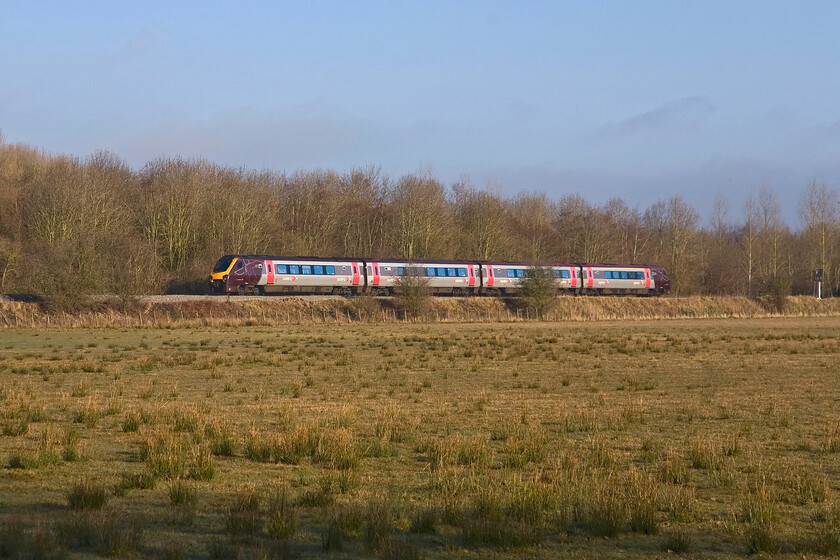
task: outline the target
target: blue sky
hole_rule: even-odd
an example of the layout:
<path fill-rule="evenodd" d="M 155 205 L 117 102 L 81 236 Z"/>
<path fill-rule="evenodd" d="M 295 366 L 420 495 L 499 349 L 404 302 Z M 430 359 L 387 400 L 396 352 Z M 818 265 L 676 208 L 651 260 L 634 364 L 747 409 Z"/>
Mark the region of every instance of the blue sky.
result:
<path fill-rule="evenodd" d="M 54 152 L 83 156 L 100 149 L 113 151 L 137 168 L 156 156 L 203 157 L 223 164 L 281 171 L 378 165 L 391 177 L 427 169 L 447 183 L 468 178 L 474 185 L 504 192 L 544 191 L 554 198 L 577 192 L 596 204 L 618 195 L 641 210 L 660 198 L 681 194 L 705 215 L 716 192 L 729 196 L 736 217 L 746 193 L 767 184 L 780 194 L 788 221 L 794 226 L 799 193 L 812 179 L 840 188 L 840 2 L 644 2 L 156 2 L 48 2 L 7 0 L 0 3 L 0 127 L 8 143 L 23 142 Z"/>

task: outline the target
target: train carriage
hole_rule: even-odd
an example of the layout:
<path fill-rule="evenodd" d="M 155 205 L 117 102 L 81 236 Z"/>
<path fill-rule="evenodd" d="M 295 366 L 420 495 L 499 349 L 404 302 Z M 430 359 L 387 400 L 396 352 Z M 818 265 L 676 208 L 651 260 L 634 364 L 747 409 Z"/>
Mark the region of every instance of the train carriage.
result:
<path fill-rule="evenodd" d="M 483 293 L 490 295 L 515 295 L 519 290 L 523 280 L 527 275 L 529 269 L 535 266 L 550 268 L 555 278 L 556 287 L 560 293 L 573 293 L 580 285 L 580 266 L 573 264 L 555 264 L 535 265 L 527 263 L 499 262 L 481 262 L 481 276 Z"/>
<path fill-rule="evenodd" d="M 477 293 L 480 286 L 478 263 L 463 261 L 420 261 L 398 260 L 367 260 L 366 265 L 368 292 L 375 295 L 384 295 L 391 294 L 398 290 L 401 279 L 411 275 L 417 275 L 433 294 L 468 295 Z"/>
<path fill-rule="evenodd" d="M 364 278 L 364 261 L 356 259 L 341 260 L 310 257 L 277 257 L 258 255 L 227 255 L 218 262 L 211 277 L 211 289 L 213 293 L 259 294 L 282 293 L 329 294 L 351 295 L 362 291 L 365 285 Z"/>
<path fill-rule="evenodd" d="M 670 286 L 664 271 L 661 267 L 649 265 L 582 264 L 581 269 L 583 281 L 582 293 L 589 295 L 658 295 L 667 292 Z"/>

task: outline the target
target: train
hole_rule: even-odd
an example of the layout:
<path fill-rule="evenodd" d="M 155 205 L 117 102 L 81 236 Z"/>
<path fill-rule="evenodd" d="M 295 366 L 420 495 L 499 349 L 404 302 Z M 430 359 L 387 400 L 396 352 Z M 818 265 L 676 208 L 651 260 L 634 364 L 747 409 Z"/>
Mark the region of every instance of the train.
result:
<path fill-rule="evenodd" d="M 552 272 L 558 294 L 660 296 L 670 292 L 670 281 L 664 268 L 656 265 L 572 263 L 533 264 L 522 262 L 379 259 L 347 258 L 291 257 L 230 254 L 220 258 L 215 265 L 209 279 L 210 294 L 318 294 L 387 296 L 398 292 L 401 281 L 405 284 L 408 278 L 422 278 L 422 282 L 433 295 L 506 297 L 518 295 L 529 270 L 536 266 Z"/>

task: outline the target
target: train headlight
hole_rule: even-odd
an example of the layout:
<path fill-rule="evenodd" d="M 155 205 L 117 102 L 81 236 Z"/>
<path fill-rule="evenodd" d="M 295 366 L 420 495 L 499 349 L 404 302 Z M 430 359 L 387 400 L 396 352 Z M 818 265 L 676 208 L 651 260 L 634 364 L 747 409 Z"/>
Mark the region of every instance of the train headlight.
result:
<path fill-rule="evenodd" d="M 228 275 L 224 275 L 222 278 L 222 281 L 225 283 L 227 283 L 228 279 Z"/>

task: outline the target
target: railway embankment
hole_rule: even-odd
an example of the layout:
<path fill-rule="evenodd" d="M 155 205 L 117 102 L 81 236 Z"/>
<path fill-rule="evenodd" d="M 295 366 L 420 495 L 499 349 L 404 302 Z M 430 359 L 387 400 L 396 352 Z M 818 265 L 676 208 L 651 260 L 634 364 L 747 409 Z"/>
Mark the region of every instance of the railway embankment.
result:
<path fill-rule="evenodd" d="M 249 298 L 200 296 L 152 296 L 123 298 L 18 298 L 0 297 L 0 329 L 29 328 L 68 328 L 228 326 L 314 324 L 343 324 L 361 322 L 463 322 L 467 323 L 532 321 L 536 318 L 520 301 L 485 298 L 431 298 L 416 319 L 408 316 L 394 298 L 284 297 Z M 730 318 L 840 316 L 840 298 L 818 300 L 812 297 L 794 296 L 780 302 L 769 299 L 753 299 L 742 297 L 691 297 L 679 298 L 583 297 L 563 296 L 541 320 L 549 322 L 703 318 Z"/>

